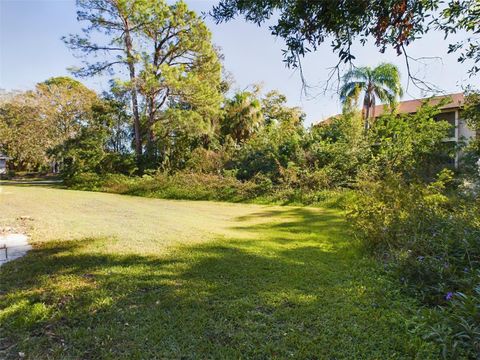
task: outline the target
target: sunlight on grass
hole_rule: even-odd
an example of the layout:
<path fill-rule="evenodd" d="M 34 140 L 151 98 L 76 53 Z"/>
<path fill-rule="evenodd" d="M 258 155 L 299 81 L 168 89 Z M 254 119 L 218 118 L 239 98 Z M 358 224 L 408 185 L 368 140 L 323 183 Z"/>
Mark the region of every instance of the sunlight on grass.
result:
<path fill-rule="evenodd" d="M 2 214 L 11 221 L 26 213 L 35 220 L 25 225 L 33 236 L 35 248 L 27 256 L 0 268 L 0 347 L 8 359 L 21 351 L 29 358 L 127 358 L 301 358 L 336 359 L 365 358 L 372 359 L 429 358 L 431 348 L 408 332 L 404 321 L 415 309 L 415 303 L 397 293 L 374 262 L 360 256 L 349 236 L 342 215 L 336 210 L 157 200 L 59 190 L 10 187 L 10 197 L 0 203 Z"/>

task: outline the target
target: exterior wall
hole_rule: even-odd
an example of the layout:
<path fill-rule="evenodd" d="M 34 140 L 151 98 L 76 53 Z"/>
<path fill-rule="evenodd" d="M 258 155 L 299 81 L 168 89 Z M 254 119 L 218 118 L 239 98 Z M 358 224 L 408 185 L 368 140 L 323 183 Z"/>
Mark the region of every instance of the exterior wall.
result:
<path fill-rule="evenodd" d="M 435 116 L 436 120 L 441 120 L 448 121 L 453 127 L 448 137 L 444 139 L 444 142 L 454 144 L 454 143 L 458 144 L 467 142 L 476 136 L 476 133 L 467 126 L 466 121 L 462 119 L 462 111 L 458 108 L 456 109 L 449 109 Z M 454 166 L 457 168 L 463 155 L 461 151 L 458 151 L 455 156 L 454 161 Z"/>
<path fill-rule="evenodd" d="M 477 136 L 476 132 L 468 127 L 466 121 L 462 119 L 462 112 L 457 110 L 456 113 L 456 139 L 457 143 L 462 142 L 467 142 L 473 139 Z M 458 167 L 460 161 L 463 155 L 462 151 L 459 151 L 456 156 L 455 163 L 456 167 Z"/>
<path fill-rule="evenodd" d="M 469 128 L 468 127 L 466 123 L 463 119 L 459 119 L 458 132 L 458 139 L 461 140 L 463 140 L 462 139 L 467 141 L 473 138 L 475 138 L 476 134 L 475 131 L 474 131 Z"/>

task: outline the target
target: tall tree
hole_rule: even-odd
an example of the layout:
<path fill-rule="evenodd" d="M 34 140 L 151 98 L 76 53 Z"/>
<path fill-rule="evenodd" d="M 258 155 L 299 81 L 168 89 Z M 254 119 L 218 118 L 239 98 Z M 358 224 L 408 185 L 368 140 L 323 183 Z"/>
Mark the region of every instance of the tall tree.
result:
<path fill-rule="evenodd" d="M 92 119 L 92 110 L 99 100 L 95 93 L 76 80 L 66 77 L 55 77 L 36 85 L 35 90 L 14 96 L 0 105 L 0 147 L 11 156 L 17 169 L 24 169 L 33 170 L 47 167 L 52 159 L 61 160 L 65 143 L 77 136 L 82 129 L 90 124 Z M 51 152 L 54 148 L 56 156 Z"/>
<path fill-rule="evenodd" d="M 374 68 L 364 67 L 354 68 L 346 73 L 343 79 L 343 84 L 340 90 L 340 96 L 343 103 L 350 102 L 354 97 L 356 100 L 362 91 L 364 93 L 363 106 L 363 115 L 365 122 L 365 129 L 368 129 L 370 124 L 370 117 L 375 117 L 375 113 L 376 97 L 393 108 L 398 98 L 404 94 L 400 82 L 400 75 L 397 67 L 391 64 L 383 63 Z"/>
<path fill-rule="evenodd" d="M 191 11 L 183 1 L 179 1 L 172 5 L 167 4 L 166 1 L 156 1 L 151 4 L 149 15 L 145 18 L 141 34 L 146 48 L 143 54 L 144 65 L 140 77 L 140 90 L 146 101 L 147 119 L 147 150 L 152 161 L 156 161 L 157 137 L 157 130 L 161 128 L 170 133 L 168 123 L 178 121 L 183 117 L 190 117 L 192 121 L 208 121 L 218 114 L 222 100 L 221 87 L 221 65 L 216 51 L 211 41 L 211 34 L 204 22 L 195 12 Z M 192 111 L 199 116 L 192 118 Z"/>
<path fill-rule="evenodd" d="M 305 117 L 305 115 L 302 110 L 298 107 L 289 107 L 285 104 L 287 104 L 287 97 L 276 90 L 274 90 L 267 93 L 263 98 L 261 102 L 262 106 L 262 111 L 266 126 L 275 122 L 282 123 L 290 123 L 296 126 L 301 126 L 302 123 Z"/>
<path fill-rule="evenodd" d="M 92 76 L 106 72 L 112 72 L 119 66 L 125 68 L 128 72 L 129 80 L 128 84 L 131 94 L 135 144 L 135 151 L 138 163 L 141 162 L 142 149 L 140 111 L 139 113 L 136 64 L 139 60 L 139 55 L 134 42 L 134 33 L 144 25 L 145 14 L 149 13 L 149 0 L 77 0 L 77 17 L 79 21 L 85 22 L 89 25 L 83 29 L 83 35 L 70 35 L 64 38 L 65 43 L 72 49 L 80 51 L 85 56 L 93 55 L 95 56 L 104 55 L 101 61 L 85 62 L 84 66 L 73 70 L 77 76 Z M 105 43 L 96 43 L 96 38 L 104 39 Z"/>
<path fill-rule="evenodd" d="M 7 154 L 12 159 L 11 162 L 16 170 L 23 170 L 34 171 L 48 166 L 48 157 L 45 151 L 53 145 L 53 141 L 49 125 L 47 121 L 43 121 L 38 115 L 33 92 L 26 92 L 28 93 L 17 94 L 6 101 L 0 104 L 0 152 Z"/>
<path fill-rule="evenodd" d="M 41 83 L 37 84 L 34 96 L 38 115 L 50 124 L 51 134 L 57 143 L 61 143 L 75 136 L 81 127 L 87 123 L 91 118 L 92 107 L 98 100 L 96 93 L 88 88 L 78 81 L 68 77 L 53 77 Z"/>
<path fill-rule="evenodd" d="M 158 165 L 158 140 L 177 135 L 175 121 L 182 121 L 188 118 L 192 121 L 204 122 L 218 115 L 222 99 L 221 66 L 217 52 L 211 42 L 211 35 L 201 18 L 191 11 L 182 0 L 170 5 L 164 0 L 151 1 L 147 0 L 78 0 L 79 11 L 78 16 L 79 20 L 88 22 L 90 26 L 86 28 L 84 36 L 73 35 L 65 40 L 71 48 L 83 51 L 84 55 L 107 53 L 102 61 L 87 64 L 75 72 L 81 76 L 89 76 L 106 71 L 112 72 L 117 68 L 122 67 L 128 71 L 128 80 L 124 84 L 129 88 L 134 122 L 135 150 L 139 167 Z M 96 33 L 102 33 L 101 39 L 107 39 L 105 44 L 98 44 L 93 41 Z M 192 112 L 198 115 L 192 117 Z"/>

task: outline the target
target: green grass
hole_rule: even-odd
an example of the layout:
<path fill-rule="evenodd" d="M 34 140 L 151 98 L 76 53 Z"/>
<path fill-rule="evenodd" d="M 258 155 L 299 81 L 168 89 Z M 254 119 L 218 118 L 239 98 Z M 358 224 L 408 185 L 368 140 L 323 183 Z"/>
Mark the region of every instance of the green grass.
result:
<path fill-rule="evenodd" d="M 416 303 L 398 293 L 375 262 L 362 256 L 348 234 L 343 216 L 338 210 L 301 207 L 283 207 L 207 202 L 172 201 L 36 187 L 3 186 L 0 195 L 0 222 L 25 228 L 32 237 L 34 248 L 26 257 L 0 267 L 0 358 L 17 358 L 20 351 L 29 359 L 187 359 L 289 358 L 298 359 L 433 359 L 431 346 L 408 332 L 406 320 L 415 312 Z"/>

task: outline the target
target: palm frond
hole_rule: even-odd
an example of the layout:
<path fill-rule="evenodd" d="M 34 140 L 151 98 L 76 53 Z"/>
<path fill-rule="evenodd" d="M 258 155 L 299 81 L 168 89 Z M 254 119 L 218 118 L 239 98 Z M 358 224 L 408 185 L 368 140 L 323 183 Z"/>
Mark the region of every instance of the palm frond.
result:
<path fill-rule="evenodd" d="M 344 103 L 353 98 L 354 98 L 358 97 L 361 91 L 365 90 L 366 86 L 366 82 L 358 81 L 353 81 L 355 82 L 344 83 L 344 84 L 340 89 L 340 99 L 342 103 Z"/>
<path fill-rule="evenodd" d="M 372 75 L 372 82 L 377 85 L 381 85 L 386 88 L 392 91 L 395 95 L 400 97 L 403 96 L 403 90 L 401 84 L 400 73 L 398 69 L 395 65 L 387 63 L 382 63 L 373 70 Z"/>
<path fill-rule="evenodd" d="M 343 77 L 342 81 L 345 85 L 345 83 L 349 83 L 353 81 L 361 81 L 368 82 L 369 78 L 370 78 L 372 73 L 372 69 L 369 67 L 355 67 L 348 71 Z"/>
<path fill-rule="evenodd" d="M 394 91 L 390 89 L 382 87 L 378 85 L 374 87 L 374 92 L 377 97 L 385 104 L 393 108 L 396 104 L 397 96 Z"/>

